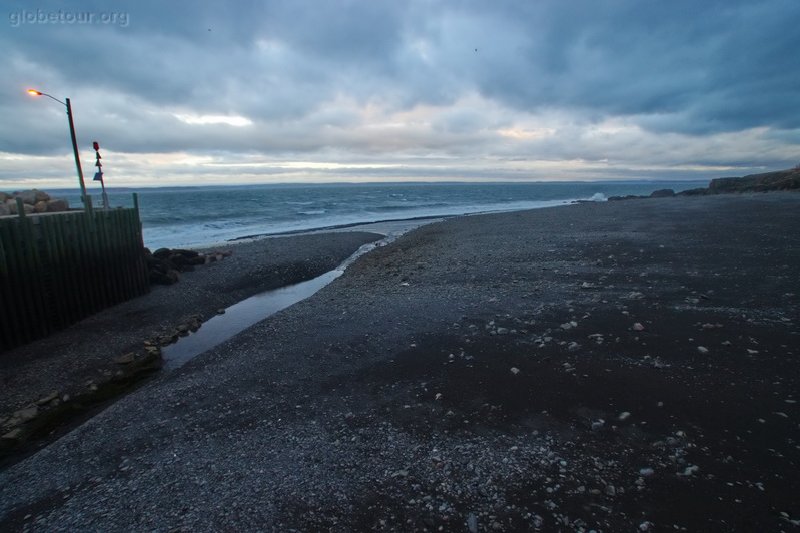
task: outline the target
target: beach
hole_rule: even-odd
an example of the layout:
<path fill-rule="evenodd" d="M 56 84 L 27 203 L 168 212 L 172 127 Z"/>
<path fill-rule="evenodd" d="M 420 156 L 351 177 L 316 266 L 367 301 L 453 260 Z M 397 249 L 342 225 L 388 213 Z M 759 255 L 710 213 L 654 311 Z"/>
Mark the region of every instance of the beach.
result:
<path fill-rule="evenodd" d="M 339 278 L 313 296 L 265 320 L 171 372 L 157 373 L 135 390 L 34 455 L 0 470 L 0 529 L 64 531 L 371 530 L 404 531 L 794 531 L 800 523 L 797 471 L 800 453 L 798 348 L 800 344 L 800 234 L 796 231 L 800 202 L 797 193 L 766 193 L 582 203 L 536 210 L 458 217 L 426 225 L 360 257 Z M 184 275 L 179 283 L 79 323 L 63 333 L 22 348 L 3 364 L 3 406 L 17 409 L 31 396 L 25 375 L 45 394 L 72 370 L 47 363 L 80 354 L 109 372 L 115 356 L 198 313 L 205 316 L 255 293 L 323 273 L 379 234 L 339 232 L 268 239 L 232 245 L 232 256 Z M 153 314 L 147 302 L 158 302 L 161 314 Z"/>

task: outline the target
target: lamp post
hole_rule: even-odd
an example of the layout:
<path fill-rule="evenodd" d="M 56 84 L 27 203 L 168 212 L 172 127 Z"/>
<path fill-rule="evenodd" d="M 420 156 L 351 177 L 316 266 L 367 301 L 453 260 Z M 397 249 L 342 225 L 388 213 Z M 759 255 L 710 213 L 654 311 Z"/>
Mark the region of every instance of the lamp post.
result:
<path fill-rule="evenodd" d="M 67 114 L 70 131 L 71 139 L 74 155 L 81 192 L 81 200 L 84 205 L 84 208 L 88 208 L 87 201 L 87 197 L 82 168 L 81 166 L 74 125 L 70 99 L 66 97 L 66 103 L 59 100 L 51 95 L 30 88 L 27 92 L 32 95 L 37 96 L 45 96 L 65 106 Z"/>

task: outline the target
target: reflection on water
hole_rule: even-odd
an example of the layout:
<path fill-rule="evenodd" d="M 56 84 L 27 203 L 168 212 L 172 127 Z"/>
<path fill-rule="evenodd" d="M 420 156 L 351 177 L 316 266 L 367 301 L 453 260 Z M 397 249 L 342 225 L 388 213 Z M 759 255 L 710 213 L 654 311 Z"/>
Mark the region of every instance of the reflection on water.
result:
<path fill-rule="evenodd" d="M 307 281 L 258 294 L 227 308 L 224 314 L 218 315 L 205 322 L 199 330 L 173 344 L 162 349 L 165 369 L 178 368 L 194 357 L 227 340 L 248 327 L 314 294 L 335 279 L 343 274 L 343 270 L 336 269 Z"/>

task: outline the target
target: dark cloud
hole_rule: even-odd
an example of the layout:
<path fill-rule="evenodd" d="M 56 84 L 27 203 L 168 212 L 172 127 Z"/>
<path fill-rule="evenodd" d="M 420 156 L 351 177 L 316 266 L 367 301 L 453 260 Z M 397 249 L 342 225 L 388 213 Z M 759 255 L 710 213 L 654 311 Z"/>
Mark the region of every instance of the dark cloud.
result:
<path fill-rule="evenodd" d="M 453 161 L 467 157 L 475 164 L 494 165 L 497 159 L 526 161 L 530 170 L 562 160 L 564 172 L 578 164 L 610 165 L 621 176 L 627 166 L 657 172 L 670 167 L 779 166 L 798 158 L 799 98 L 800 3 L 795 0 L 642 2 L 637 0 L 589 1 L 430 2 L 423 0 L 403 2 L 285 0 L 261 2 L 82 2 L 79 8 L 56 1 L 5 5 L 7 20 L 0 28 L 1 69 L 5 83 L 0 88 L 0 153 L 63 156 L 65 133 L 63 110 L 54 102 L 34 101 L 23 92 L 30 85 L 74 100 L 80 139 L 101 138 L 121 153 L 261 154 L 268 157 L 357 160 L 365 156 L 401 163 L 419 155 Z M 93 23 L 27 23 L 24 19 L 44 16 L 93 15 Z M 16 174 L 0 171 L 0 179 L 15 179 Z"/>

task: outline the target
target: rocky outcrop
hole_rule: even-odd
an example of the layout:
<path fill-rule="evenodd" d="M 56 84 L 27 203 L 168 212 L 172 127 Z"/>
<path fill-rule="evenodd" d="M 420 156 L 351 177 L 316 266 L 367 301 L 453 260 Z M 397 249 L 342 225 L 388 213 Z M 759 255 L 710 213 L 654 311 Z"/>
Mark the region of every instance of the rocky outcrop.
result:
<path fill-rule="evenodd" d="M 654 198 L 671 197 L 675 196 L 675 191 L 672 189 L 658 189 L 660 190 L 653 191 L 650 195 L 650 197 Z"/>
<path fill-rule="evenodd" d="M 23 203 L 25 213 L 30 214 L 52 212 L 69 211 L 69 205 L 66 199 L 62 199 L 52 198 L 48 193 L 35 189 L 17 191 L 10 193 L 0 192 L 0 216 L 14 215 L 18 214 L 17 198 L 21 199 Z"/>
<path fill-rule="evenodd" d="M 703 187 L 699 188 L 695 188 L 681 191 L 676 194 L 678 196 L 697 196 L 709 194 L 708 188 Z"/>
<path fill-rule="evenodd" d="M 752 192 L 761 192 L 781 190 L 796 190 L 800 189 L 800 167 L 796 167 L 792 169 L 751 175 L 740 177 L 732 177 L 718 178 L 711 180 L 708 188 L 710 194 Z"/>

